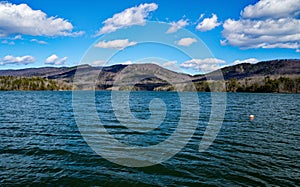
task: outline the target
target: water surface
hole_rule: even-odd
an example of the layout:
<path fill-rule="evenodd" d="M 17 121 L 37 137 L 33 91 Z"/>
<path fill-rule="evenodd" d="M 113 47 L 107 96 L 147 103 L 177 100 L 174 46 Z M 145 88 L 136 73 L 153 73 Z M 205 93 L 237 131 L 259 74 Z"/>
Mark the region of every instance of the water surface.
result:
<path fill-rule="evenodd" d="M 95 186 L 112 185 L 126 185 L 135 186 L 148 185 L 197 186 L 201 184 L 221 186 L 243 185 L 258 186 L 272 185 L 289 186 L 297 186 L 300 182 L 300 124 L 300 105 L 300 94 L 265 94 L 243 93 L 228 93 L 226 115 L 221 129 L 214 143 L 204 152 L 198 152 L 198 147 L 208 122 L 210 114 L 211 104 L 209 93 L 198 93 L 200 104 L 200 111 L 197 129 L 193 137 L 185 147 L 171 159 L 160 164 L 143 168 L 133 168 L 121 166 L 110 162 L 98 155 L 89 147 L 80 134 L 74 118 L 72 103 L 72 92 L 54 92 L 43 91 L 39 92 L 0 92 L 0 185 L 66 185 L 70 186 L 79 185 Z M 138 133 L 120 125 L 112 109 L 110 99 L 110 92 L 100 91 L 96 93 L 96 104 L 99 116 L 107 129 L 115 138 L 124 143 L 137 146 L 149 146 L 154 145 L 166 139 L 173 133 L 180 118 L 180 100 L 178 94 L 174 92 L 132 92 L 130 96 L 130 107 L 133 115 L 139 119 L 150 119 L 149 103 L 153 98 L 160 98 L 167 106 L 166 117 L 161 125 L 156 129 L 147 133 Z M 249 114 L 255 114 L 255 121 L 249 121 Z"/>

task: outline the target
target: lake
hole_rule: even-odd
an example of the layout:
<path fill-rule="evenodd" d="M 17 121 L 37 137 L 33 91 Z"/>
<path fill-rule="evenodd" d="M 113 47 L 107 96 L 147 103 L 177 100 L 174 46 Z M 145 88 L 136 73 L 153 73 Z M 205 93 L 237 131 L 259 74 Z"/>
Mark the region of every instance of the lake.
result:
<path fill-rule="evenodd" d="M 199 108 L 192 107 L 200 113 L 196 115 L 190 111 L 191 116 L 198 116 L 197 119 L 187 117 L 184 121 L 188 129 L 190 123 L 196 123 L 195 130 L 191 138 L 179 152 L 169 159 L 158 164 L 146 167 L 128 167 L 112 162 L 96 153 L 88 144 L 82 136 L 76 122 L 72 102 L 72 92 L 68 91 L 64 92 L 39 91 L 35 92 L 0 92 L 0 164 L 0 186 L 14 185 L 28 185 L 105 186 L 109 185 L 124 186 L 195 186 L 204 185 L 227 186 L 263 186 L 267 185 L 296 186 L 300 184 L 300 94 L 270 94 L 248 93 L 227 93 L 226 111 L 224 120 L 215 140 L 209 148 L 199 153 L 198 148 L 209 121 L 211 113 L 211 93 L 196 93 L 199 99 Z M 142 124 L 136 123 L 137 129 L 131 129 L 124 126 L 118 121 L 130 120 L 120 112 L 116 117 L 111 100 L 111 92 L 98 90 L 95 94 L 95 104 L 98 117 L 108 133 L 117 140 L 124 144 L 139 147 L 150 147 L 158 144 L 174 134 L 182 114 L 181 97 L 175 92 L 130 92 L 129 97 L 129 107 L 134 118 L 140 120 L 148 120 L 151 130 L 144 129 Z M 165 104 L 152 107 L 149 111 L 149 104 L 153 99 L 159 103 Z M 181 93 L 185 100 L 191 98 L 191 93 Z M 249 121 L 249 114 L 255 115 L 255 120 Z M 96 127 L 92 126 L 84 130 L 92 132 Z M 162 110 L 166 116 L 160 116 Z"/>

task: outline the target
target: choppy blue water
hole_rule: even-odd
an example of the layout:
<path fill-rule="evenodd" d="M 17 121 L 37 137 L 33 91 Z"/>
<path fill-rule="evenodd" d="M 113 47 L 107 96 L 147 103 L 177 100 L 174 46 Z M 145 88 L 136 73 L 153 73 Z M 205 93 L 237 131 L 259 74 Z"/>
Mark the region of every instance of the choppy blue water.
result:
<path fill-rule="evenodd" d="M 95 153 L 87 144 L 81 135 L 75 122 L 72 104 L 72 92 L 45 92 L 0 92 L 0 185 L 39 185 L 96 186 L 115 185 L 140 186 L 144 185 L 173 186 L 191 186 L 206 185 L 227 186 L 238 185 L 263 186 L 267 185 L 296 186 L 300 184 L 300 104 L 300 94 L 265 94 L 243 93 L 228 93 L 225 119 L 216 140 L 205 152 L 198 152 L 198 147 L 209 119 L 211 106 L 210 93 L 198 93 L 200 104 L 200 115 L 197 129 L 189 143 L 175 156 L 164 162 L 150 167 L 134 168 L 121 166 L 108 161 Z M 109 101 L 111 92 L 99 91 L 96 95 L 96 104 L 99 115 L 108 132 L 121 142 L 138 146 L 149 146 L 154 145 L 168 138 L 174 131 L 180 117 L 180 100 L 176 92 L 132 92 L 130 96 L 130 107 L 134 116 L 140 119 L 150 119 L 149 103 L 154 98 L 159 98 L 164 101 L 167 108 L 166 117 L 162 126 L 148 133 L 137 133 L 131 131 L 119 124 Z M 249 121 L 249 114 L 255 114 L 255 121 Z"/>

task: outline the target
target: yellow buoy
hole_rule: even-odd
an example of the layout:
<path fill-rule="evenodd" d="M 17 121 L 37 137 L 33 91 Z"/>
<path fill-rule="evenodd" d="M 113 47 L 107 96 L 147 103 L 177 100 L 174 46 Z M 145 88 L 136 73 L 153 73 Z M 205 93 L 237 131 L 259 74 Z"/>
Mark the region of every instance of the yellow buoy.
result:
<path fill-rule="evenodd" d="M 254 120 L 254 115 L 250 114 L 252 115 L 249 115 L 249 117 L 251 121 Z"/>

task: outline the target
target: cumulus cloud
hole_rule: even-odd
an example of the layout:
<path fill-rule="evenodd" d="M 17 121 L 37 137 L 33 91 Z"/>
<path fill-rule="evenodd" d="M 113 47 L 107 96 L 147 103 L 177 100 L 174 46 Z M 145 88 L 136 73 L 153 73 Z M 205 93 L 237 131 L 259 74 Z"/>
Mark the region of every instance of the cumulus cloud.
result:
<path fill-rule="evenodd" d="M 26 4 L 20 4 L 18 5 L 7 2 L 0 2 L 0 37 L 5 37 L 16 34 L 20 34 L 36 36 L 75 36 L 82 35 L 84 32 L 73 32 L 73 25 L 69 22 L 61 18 L 53 17 L 48 17 L 45 13 L 40 10 L 34 10 Z"/>
<path fill-rule="evenodd" d="M 189 20 L 180 19 L 180 20 L 176 22 L 171 22 L 171 24 L 170 22 L 171 26 L 166 32 L 168 34 L 176 32 L 180 29 L 183 28 L 189 24 L 188 21 Z"/>
<path fill-rule="evenodd" d="M 131 42 L 127 39 L 121 39 L 119 40 L 105 41 L 101 41 L 96 44 L 95 47 L 99 48 L 103 48 L 116 49 L 121 50 L 127 47 L 136 45 L 138 43 L 136 42 L 131 41 Z"/>
<path fill-rule="evenodd" d="M 184 46 L 189 46 L 198 41 L 194 38 L 187 37 L 189 38 L 184 38 L 180 39 L 177 43 L 177 45 Z"/>
<path fill-rule="evenodd" d="M 223 36 L 225 36 L 227 44 L 244 48 L 273 48 L 277 47 L 284 48 L 291 48 L 295 47 L 298 48 L 300 39 L 300 20 L 295 19 L 291 18 L 282 18 L 277 20 L 270 19 L 264 20 L 255 20 L 243 19 L 238 21 L 234 20 L 228 19 L 224 24 Z"/>
<path fill-rule="evenodd" d="M 233 63 L 233 65 L 245 63 L 255 64 L 255 63 L 259 62 L 259 60 L 255 58 L 248 58 L 250 59 L 240 60 L 235 60 Z"/>
<path fill-rule="evenodd" d="M 45 64 L 56 65 L 62 65 L 66 63 L 67 59 L 67 57 L 60 58 L 55 54 L 54 54 L 50 56 L 46 59 Z"/>
<path fill-rule="evenodd" d="M 299 15 L 300 9 L 300 0 L 261 0 L 254 5 L 250 5 L 246 7 L 245 8 L 241 13 L 242 18 L 274 18 L 291 17 L 290 16 L 294 17 L 298 15 Z"/>
<path fill-rule="evenodd" d="M 3 57 L 1 61 L 0 59 L 0 65 L 14 64 L 21 65 L 27 65 L 31 63 L 34 63 L 35 62 L 35 58 L 29 55 L 23 56 L 17 56 L 17 57 L 10 55 L 6 55 L 8 56 Z"/>
<path fill-rule="evenodd" d="M 96 36 L 103 34 L 114 32 L 119 29 L 126 28 L 135 25 L 144 25 L 146 22 L 146 20 L 151 12 L 155 11 L 158 7 L 158 5 L 154 3 L 144 3 L 146 4 L 141 4 L 138 6 L 129 8 L 125 10 L 124 11 L 113 15 L 113 17 L 106 19 L 108 20 L 103 21 L 104 26 L 96 33 Z"/>
<path fill-rule="evenodd" d="M 193 59 L 183 62 L 180 66 L 180 67 L 188 69 L 192 69 L 198 71 L 208 72 L 216 70 L 220 68 L 220 64 L 224 64 L 225 62 L 225 61 L 220 59 L 214 58 L 206 58 L 204 59 Z"/>
<path fill-rule="evenodd" d="M 199 23 L 196 27 L 196 29 L 197 29 L 203 32 L 211 30 L 220 25 L 222 24 L 219 21 L 218 23 L 218 18 L 216 14 L 212 14 L 212 17 L 211 18 L 207 18 L 203 19 L 203 21 Z M 203 17 L 203 15 L 200 16 Z"/>
<path fill-rule="evenodd" d="M 284 1 L 278 0 L 262 0 L 255 4 L 245 7 L 241 13 L 241 17 L 239 20 L 227 19 L 223 25 L 224 30 L 221 32 L 225 38 L 222 42 L 223 45 L 228 45 L 237 46 L 241 48 L 278 48 L 299 49 L 300 43 L 300 21 L 299 17 L 300 13 L 300 0 L 288 0 Z M 281 11 L 277 12 L 279 8 Z"/>

